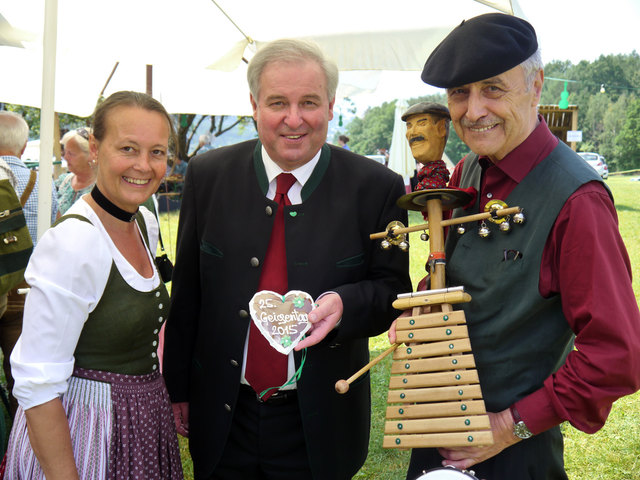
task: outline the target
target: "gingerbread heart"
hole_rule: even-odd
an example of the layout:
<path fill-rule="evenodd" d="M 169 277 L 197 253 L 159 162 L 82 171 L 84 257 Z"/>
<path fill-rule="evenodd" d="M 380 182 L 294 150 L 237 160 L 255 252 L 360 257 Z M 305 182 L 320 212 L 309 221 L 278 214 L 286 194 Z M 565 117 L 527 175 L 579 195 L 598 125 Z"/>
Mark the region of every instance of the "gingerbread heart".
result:
<path fill-rule="evenodd" d="M 264 290 L 255 294 L 251 300 L 249 305 L 251 317 L 253 321 L 272 347 L 281 353 L 288 354 L 297 345 L 311 325 L 308 319 L 308 314 L 315 308 L 313 299 L 308 293 L 296 290 L 290 291 L 283 296 L 272 291 Z"/>

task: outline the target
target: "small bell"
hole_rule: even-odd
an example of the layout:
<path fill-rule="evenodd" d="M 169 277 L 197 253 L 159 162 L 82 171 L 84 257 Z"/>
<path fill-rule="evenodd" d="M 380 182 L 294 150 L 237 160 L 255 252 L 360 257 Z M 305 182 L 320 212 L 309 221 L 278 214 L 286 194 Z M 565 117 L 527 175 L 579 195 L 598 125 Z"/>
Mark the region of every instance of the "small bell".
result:
<path fill-rule="evenodd" d="M 466 229 L 464 225 L 459 225 L 457 228 L 457 232 L 459 235 L 463 235 L 466 231 Z"/>
<path fill-rule="evenodd" d="M 391 248 L 391 244 L 388 240 L 384 239 L 385 240 L 382 240 L 380 245 L 383 250 L 388 250 Z"/>
<path fill-rule="evenodd" d="M 428 241 L 429 239 L 429 235 L 425 232 L 424 232 L 420 234 L 420 237 L 422 241 Z"/>
<path fill-rule="evenodd" d="M 409 246 L 408 242 L 404 241 L 400 241 L 402 242 L 399 242 L 398 247 L 401 251 L 405 252 L 408 251 L 409 247 Z"/>
<path fill-rule="evenodd" d="M 500 222 L 499 227 L 500 231 L 506 233 L 510 231 L 510 223 L 509 221 L 505 221 L 501 223 Z"/>
<path fill-rule="evenodd" d="M 513 222 L 516 224 L 520 225 L 524 223 L 525 219 L 525 217 L 523 213 L 521 212 L 519 212 L 513 215 Z"/>
<path fill-rule="evenodd" d="M 482 238 L 486 238 L 490 235 L 490 231 L 484 221 L 483 221 L 480 226 L 478 230 L 478 235 Z"/>

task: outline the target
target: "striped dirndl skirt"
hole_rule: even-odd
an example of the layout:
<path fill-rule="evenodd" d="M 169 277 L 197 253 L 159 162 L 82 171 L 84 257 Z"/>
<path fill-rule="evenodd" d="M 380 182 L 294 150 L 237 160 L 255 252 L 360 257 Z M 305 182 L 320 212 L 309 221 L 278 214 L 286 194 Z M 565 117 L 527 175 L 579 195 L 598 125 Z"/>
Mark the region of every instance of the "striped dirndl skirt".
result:
<path fill-rule="evenodd" d="M 148 480 L 182 480 L 183 476 L 176 431 L 170 404 L 164 381 L 159 372 L 143 375 L 127 375 L 76 368 L 69 382 L 67 391 L 62 398 L 62 404 L 68 418 L 72 445 L 80 480 L 116 480 L 125 479 Z M 44 476 L 29 442 L 24 412 L 20 406 L 16 414 L 7 449 L 4 479 L 13 480 L 44 480 Z"/>

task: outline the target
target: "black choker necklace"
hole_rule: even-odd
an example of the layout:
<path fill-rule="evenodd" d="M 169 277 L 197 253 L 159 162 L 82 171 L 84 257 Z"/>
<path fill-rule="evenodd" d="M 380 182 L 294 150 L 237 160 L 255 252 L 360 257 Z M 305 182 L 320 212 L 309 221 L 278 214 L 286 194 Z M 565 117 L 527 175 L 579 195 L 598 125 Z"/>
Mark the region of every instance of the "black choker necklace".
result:
<path fill-rule="evenodd" d="M 98 188 L 96 183 L 91 191 L 91 196 L 98 205 L 108 213 L 114 217 L 122 221 L 127 222 L 133 222 L 138 211 L 137 208 L 135 212 L 131 213 L 120 208 L 113 203 L 103 195 Z"/>

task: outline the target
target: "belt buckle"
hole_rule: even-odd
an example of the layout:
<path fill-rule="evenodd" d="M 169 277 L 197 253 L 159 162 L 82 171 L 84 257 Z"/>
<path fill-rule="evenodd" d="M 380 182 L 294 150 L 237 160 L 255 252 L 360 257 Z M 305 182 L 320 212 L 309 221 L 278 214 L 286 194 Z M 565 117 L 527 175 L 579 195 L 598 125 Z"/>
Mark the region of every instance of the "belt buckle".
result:
<path fill-rule="evenodd" d="M 258 394 L 258 401 L 265 404 L 272 403 L 277 403 L 287 398 L 285 393 L 281 391 L 277 391 L 272 394 L 265 400 L 263 400 Z"/>

